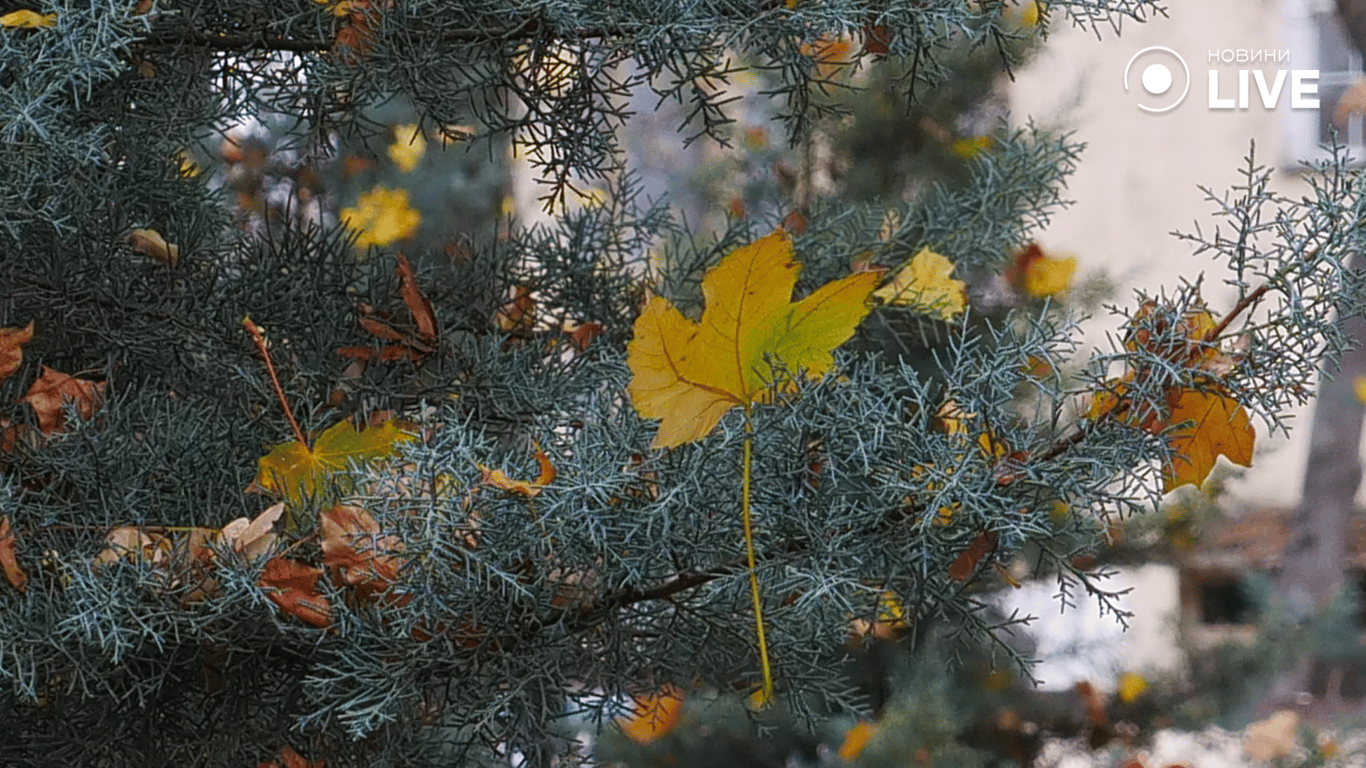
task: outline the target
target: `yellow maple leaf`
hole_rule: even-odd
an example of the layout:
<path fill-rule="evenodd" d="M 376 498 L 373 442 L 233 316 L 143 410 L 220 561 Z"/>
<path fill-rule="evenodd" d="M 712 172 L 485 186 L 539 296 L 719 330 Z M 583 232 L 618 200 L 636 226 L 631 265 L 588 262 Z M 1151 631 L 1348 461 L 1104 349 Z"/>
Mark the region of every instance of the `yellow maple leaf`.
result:
<path fill-rule="evenodd" d="M 377 186 L 359 197 L 356 207 L 342 208 L 341 219 L 350 227 L 360 232 L 355 245 L 362 248 L 372 245 L 387 245 L 410 236 L 421 223 L 421 215 L 409 206 L 409 195 L 407 190 Z"/>
<path fill-rule="evenodd" d="M 32 29 L 55 26 L 57 18 L 57 14 L 40 14 L 31 10 L 18 10 L 0 16 L 0 27 L 7 28 Z"/>
<path fill-rule="evenodd" d="M 395 141 L 388 146 L 387 151 L 388 156 L 402 172 L 407 173 L 413 171 L 419 164 L 426 151 L 426 140 L 424 135 L 416 124 L 394 126 Z"/>
<path fill-rule="evenodd" d="M 745 407 L 766 397 L 773 385 L 774 366 L 818 379 L 834 365 L 831 351 L 849 338 L 870 309 L 866 302 L 878 279 L 878 273 L 861 273 L 828 283 L 798 303 L 789 302 L 801 266 L 794 261 L 790 236 L 781 230 L 734 251 L 703 277 L 702 288 L 706 306 L 700 324 L 684 316 L 666 299 L 653 296 L 636 322 L 627 361 L 633 376 L 627 390 L 638 412 L 645 418 L 662 419 L 652 447 L 673 447 L 706 436 L 733 406 Z"/>
<path fill-rule="evenodd" d="M 1038 298 L 1053 296 L 1064 292 L 1069 288 L 1077 266 L 1077 260 L 1075 256 L 1057 257 L 1044 255 L 1029 262 L 1025 270 L 1023 285 L 1025 292 L 1031 296 Z"/>
<path fill-rule="evenodd" d="M 955 264 L 945 257 L 924 247 L 895 277 L 893 282 L 877 290 L 874 295 L 887 303 L 912 306 L 924 313 L 937 316 L 946 321 L 950 321 L 966 307 L 965 282 L 951 278 Z"/>
<path fill-rule="evenodd" d="M 1169 433 L 1169 444 L 1173 453 L 1171 460 L 1163 466 L 1164 493 L 1185 484 L 1202 485 L 1216 464 L 1220 454 L 1237 464 L 1250 468 L 1256 432 L 1244 407 L 1234 399 L 1221 394 L 1182 388 L 1173 400 L 1169 423 L 1194 422 L 1177 428 Z"/>
<path fill-rule="evenodd" d="M 1120 701 L 1127 704 L 1133 702 L 1145 693 L 1148 688 L 1148 683 L 1144 677 L 1136 673 L 1126 672 L 1120 676 L 1117 688 L 1117 694 Z"/>
<path fill-rule="evenodd" d="M 348 422 L 339 422 L 320 434 L 312 447 L 293 441 L 275 446 L 268 455 L 259 460 L 255 485 L 265 491 L 287 498 L 294 506 L 312 498 L 329 484 L 344 484 L 346 471 L 354 464 L 367 464 L 393 455 L 399 443 L 412 440 L 414 436 L 401 430 L 393 418 L 359 432 Z"/>

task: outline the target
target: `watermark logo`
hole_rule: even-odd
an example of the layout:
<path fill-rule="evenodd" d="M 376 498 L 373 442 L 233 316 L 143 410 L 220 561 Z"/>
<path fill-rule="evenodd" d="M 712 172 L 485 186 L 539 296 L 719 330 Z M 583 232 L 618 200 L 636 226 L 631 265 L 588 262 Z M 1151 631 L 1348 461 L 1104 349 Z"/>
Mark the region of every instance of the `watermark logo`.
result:
<path fill-rule="evenodd" d="M 1146 112 L 1159 113 L 1168 111 L 1179 105 L 1189 92 L 1191 80 L 1190 70 L 1183 58 L 1174 50 L 1161 46 L 1149 46 L 1138 51 L 1131 58 L 1125 68 L 1123 77 L 1125 91 L 1129 93 L 1131 72 L 1142 70 L 1137 79 L 1146 97 L 1142 96 L 1137 106 Z M 1175 95 L 1174 84 L 1179 73 L 1181 85 L 1179 95 Z M 1139 61 L 1139 68 L 1134 66 Z"/>
<path fill-rule="evenodd" d="M 1285 94 L 1289 94 L 1290 109 L 1319 109 L 1318 88 L 1319 70 L 1305 69 L 1268 68 L 1264 69 L 1239 68 L 1235 71 L 1208 69 L 1207 107 L 1211 110 L 1247 110 L 1257 103 L 1267 110 L 1276 108 Z M 1184 58 L 1174 50 L 1163 46 L 1149 46 L 1138 51 L 1129 60 L 1124 70 L 1123 82 L 1125 91 L 1133 96 L 1139 109 L 1153 114 L 1172 110 L 1184 101 L 1191 88 L 1191 72 Z M 1213 65 L 1264 64 L 1289 64 L 1291 52 L 1287 49 L 1223 49 L 1209 51 L 1208 62 Z"/>

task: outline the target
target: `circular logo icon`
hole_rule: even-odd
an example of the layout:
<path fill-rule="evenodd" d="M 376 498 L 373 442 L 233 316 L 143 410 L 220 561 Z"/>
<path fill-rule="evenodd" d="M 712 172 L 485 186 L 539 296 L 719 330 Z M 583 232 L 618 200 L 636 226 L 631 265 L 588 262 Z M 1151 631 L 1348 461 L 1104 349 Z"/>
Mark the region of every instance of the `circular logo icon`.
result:
<path fill-rule="evenodd" d="M 1160 113 L 1173 109 L 1183 101 L 1190 88 L 1190 71 L 1183 58 L 1172 49 L 1161 46 L 1149 46 L 1138 51 L 1130 59 L 1124 71 L 1124 90 L 1130 92 L 1130 76 L 1133 71 L 1138 71 L 1139 94 L 1138 107 L 1144 111 Z M 1174 80 L 1181 83 L 1180 93 L 1173 98 L 1169 94 L 1174 93 Z"/>

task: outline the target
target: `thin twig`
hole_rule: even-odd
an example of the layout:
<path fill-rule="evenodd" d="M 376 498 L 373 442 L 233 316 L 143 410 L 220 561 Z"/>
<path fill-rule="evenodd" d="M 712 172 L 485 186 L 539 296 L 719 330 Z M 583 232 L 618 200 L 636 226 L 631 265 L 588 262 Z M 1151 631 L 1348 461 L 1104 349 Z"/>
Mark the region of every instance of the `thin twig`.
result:
<path fill-rule="evenodd" d="M 251 336 L 261 354 L 271 381 L 284 412 L 291 426 L 300 445 L 308 447 L 307 438 L 293 415 L 278 378 L 266 345 L 262 329 L 253 322 L 249 316 L 244 316 L 242 323 Z"/>

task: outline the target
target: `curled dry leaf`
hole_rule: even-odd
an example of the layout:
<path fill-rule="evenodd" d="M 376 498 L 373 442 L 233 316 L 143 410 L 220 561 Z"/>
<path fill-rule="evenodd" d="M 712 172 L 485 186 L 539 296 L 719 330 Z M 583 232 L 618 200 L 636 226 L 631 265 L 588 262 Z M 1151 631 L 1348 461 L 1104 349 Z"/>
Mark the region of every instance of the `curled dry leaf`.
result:
<path fill-rule="evenodd" d="M 40 375 L 21 400 L 32 407 L 38 419 L 40 432 L 50 435 L 59 431 L 65 426 L 65 402 L 74 401 L 81 418 L 90 419 L 103 398 L 105 383 L 79 379 L 44 366 Z"/>
<path fill-rule="evenodd" d="M 395 581 L 404 561 L 393 553 L 401 551 L 401 542 L 394 535 L 381 535 L 380 528 L 373 516 L 363 508 L 347 505 L 338 505 L 320 514 L 319 534 L 323 555 L 323 564 L 329 568 L 337 585 L 355 587 L 362 598 L 368 598 L 385 590 Z"/>
<path fill-rule="evenodd" d="M 534 454 L 540 468 L 537 478 L 531 481 L 514 480 L 501 469 L 491 469 L 475 462 L 482 475 L 482 483 L 500 489 L 520 494 L 529 498 L 538 495 L 543 487 L 554 481 L 558 472 L 546 453 L 537 445 Z"/>
<path fill-rule="evenodd" d="M 214 543 L 226 550 L 231 550 L 249 561 L 256 560 L 269 553 L 277 540 L 277 536 L 273 532 L 273 526 L 283 514 L 285 507 L 283 503 L 277 503 L 250 520 L 244 517 L 233 520 L 214 535 Z"/>
<path fill-rule="evenodd" d="M 0 382 L 14 374 L 22 364 L 23 358 L 22 345 L 32 340 L 34 333 L 34 324 L 32 320 L 23 328 L 0 328 Z"/>
<path fill-rule="evenodd" d="M 968 581 L 976 571 L 977 567 L 981 560 L 995 550 L 999 537 L 995 531 L 986 531 L 979 534 L 973 541 L 950 565 L 948 572 L 949 577 L 955 581 L 964 582 Z"/>
<path fill-rule="evenodd" d="M 535 326 L 536 305 L 531 286 L 522 284 L 511 287 L 508 301 L 495 313 L 495 322 L 500 331 L 516 335 L 530 332 Z"/>
<path fill-rule="evenodd" d="M 268 561 L 258 581 L 258 585 L 266 590 L 266 596 L 286 612 L 316 627 L 324 628 L 330 625 L 332 619 L 330 601 L 318 592 L 317 583 L 323 574 L 322 570 L 290 559 L 275 557 Z"/>
<path fill-rule="evenodd" d="M 177 245 L 168 243 L 160 233 L 151 229 L 135 229 L 128 235 L 128 242 L 136 252 L 146 256 L 166 266 L 174 266 L 178 261 L 179 249 Z"/>
<path fill-rule="evenodd" d="M 17 539 L 11 528 L 9 516 L 0 517 L 0 569 L 3 569 L 6 579 L 15 590 L 21 593 L 25 591 L 27 580 L 27 575 L 18 562 L 16 549 Z"/>
<path fill-rule="evenodd" d="M 96 566 L 108 565 L 122 559 L 133 561 L 143 561 L 159 564 L 166 560 L 171 550 L 171 544 L 166 537 L 155 533 L 149 533 L 136 526 L 119 526 L 110 530 L 105 537 L 106 546 L 96 557 L 92 563 Z"/>

